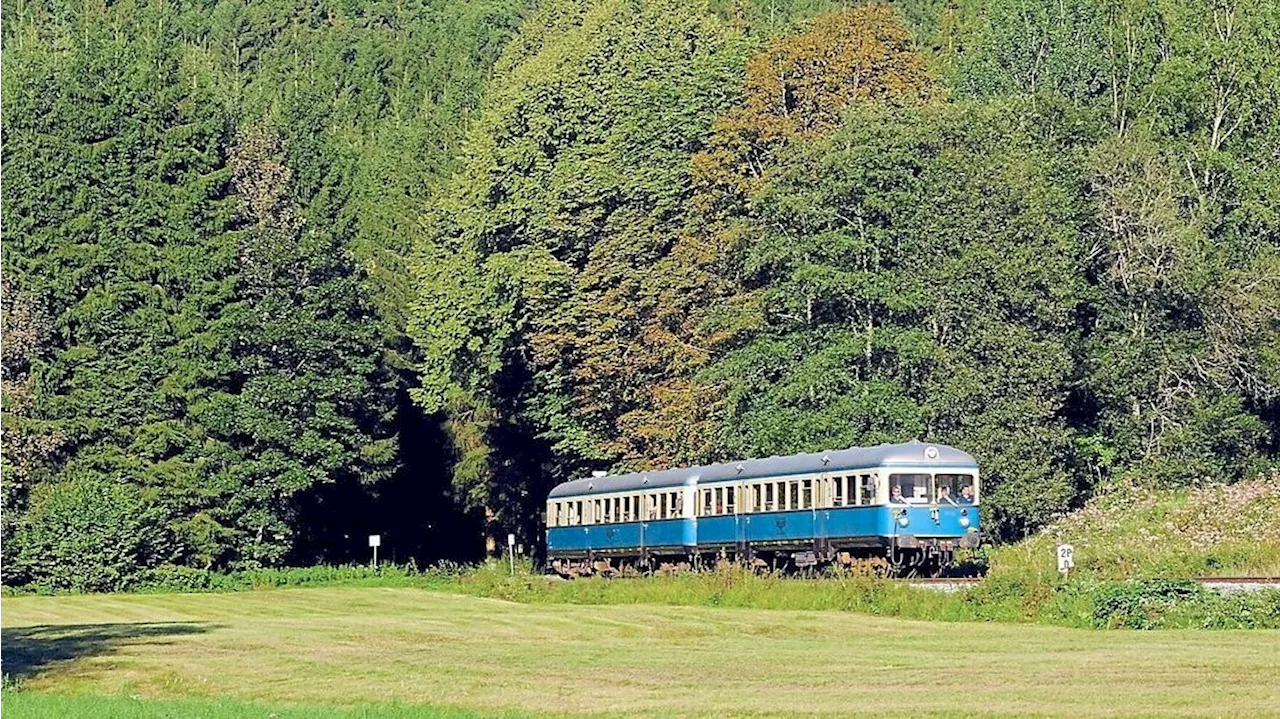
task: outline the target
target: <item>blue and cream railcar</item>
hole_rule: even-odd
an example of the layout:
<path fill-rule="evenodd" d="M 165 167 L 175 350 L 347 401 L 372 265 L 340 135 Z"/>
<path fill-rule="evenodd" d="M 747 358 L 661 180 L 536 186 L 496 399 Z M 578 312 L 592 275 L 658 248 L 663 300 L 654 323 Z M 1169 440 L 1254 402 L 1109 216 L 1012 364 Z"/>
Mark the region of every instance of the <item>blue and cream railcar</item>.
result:
<path fill-rule="evenodd" d="M 599 476 L 560 484 L 549 494 L 547 508 L 547 557 L 554 568 L 585 571 L 624 564 L 652 566 L 657 562 L 703 561 L 715 556 L 802 566 L 863 556 L 883 556 L 894 566 L 925 565 L 935 568 L 949 563 L 954 549 L 979 545 L 979 469 L 972 455 L 947 446 L 913 442 L 615 476 Z"/>

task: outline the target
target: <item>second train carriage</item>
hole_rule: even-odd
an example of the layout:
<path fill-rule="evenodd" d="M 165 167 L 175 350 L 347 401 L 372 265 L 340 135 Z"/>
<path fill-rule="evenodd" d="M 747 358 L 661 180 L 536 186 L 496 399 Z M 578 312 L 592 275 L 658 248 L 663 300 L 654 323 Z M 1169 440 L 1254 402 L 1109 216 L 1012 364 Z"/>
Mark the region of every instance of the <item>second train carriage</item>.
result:
<path fill-rule="evenodd" d="M 647 472 L 574 480 L 556 486 L 547 497 L 547 561 L 561 573 L 577 573 L 629 564 L 652 568 L 662 563 L 703 562 L 715 557 L 799 566 L 857 557 L 884 557 L 893 568 L 916 567 L 936 569 L 950 563 L 955 548 L 979 546 L 980 538 L 980 482 L 977 462 L 969 453 L 943 445 L 914 442 Z"/>

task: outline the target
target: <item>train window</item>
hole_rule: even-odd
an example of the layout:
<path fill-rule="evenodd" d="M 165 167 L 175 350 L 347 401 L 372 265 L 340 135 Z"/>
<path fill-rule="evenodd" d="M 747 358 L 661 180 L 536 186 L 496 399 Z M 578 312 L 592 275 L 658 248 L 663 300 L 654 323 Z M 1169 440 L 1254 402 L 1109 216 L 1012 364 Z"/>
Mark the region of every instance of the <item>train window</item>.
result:
<path fill-rule="evenodd" d="M 832 506 L 844 506 L 845 502 L 845 492 L 844 492 L 846 481 L 844 477 L 835 477 L 833 480 Z"/>
<path fill-rule="evenodd" d="M 814 482 L 810 479 L 806 479 L 801 482 L 801 487 L 800 508 L 810 508 L 814 507 Z"/>
<path fill-rule="evenodd" d="M 683 493 L 677 492 L 672 494 L 673 498 L 673 512 L 675 516 L 682 517 L 683 515 L 684 498 Z"/>
<path fill-rule="evenodd" d="M 669 493 L 661 493 L 658 498 L 658 514 L 659 518 L 664 519 L 668 518 L 669 514 Z"/>
<path fill-rule="evenodd" d="M 775 501 L 774 486 L 771 482 L 763 485 L 763 511 L 772 511 L 776 508 Z"/>
<path fill-rule="evenodd" d="M 890 503 L 924 503 L 929 502 L 931 474 L 900 474 L 896 473 L 889 476 Z"/>
<path fill-rule="evenodd" d="M 967 474 L 936 474 L 935 479 L 935 501 L 941 504 L 973 504 L 976 500 L 976 490 L 973 475 Z"/>
<path fill-rule="evenodd" d="M 794 481 L 787 484 L 788 491 L 787 498 L 787 505 L 788 509 L 795 509 L 799 508 L 799 481 Z"/>
<path fill-rule="evenodd" d="M 702 508 L 699 516 L 707 516 L 711 514 L 713 507 L 712 491 L 709 489 L 702 490 Z"/>
<path fill-rule="evenodd" d="M 878 497 L 876 475 L 872 474 L 865 474 L 858 477 L 859 485 L 858 490 L 860 497 L 860 503 L 865 505 L 876 504 L 878 501 Z"/>
<path fill-rule="evenodd" d="M 714 502 L 714 513 L 718 515 L 724 513 L 724 489 L 718 487 L 713 490 Z"/>
<path fill-rule="evenodd" d="M 725 490 L 726 497 L 725 508 L 726 514 L 733 514 L 735 510 L 737 487 L 730 487 Z"/>

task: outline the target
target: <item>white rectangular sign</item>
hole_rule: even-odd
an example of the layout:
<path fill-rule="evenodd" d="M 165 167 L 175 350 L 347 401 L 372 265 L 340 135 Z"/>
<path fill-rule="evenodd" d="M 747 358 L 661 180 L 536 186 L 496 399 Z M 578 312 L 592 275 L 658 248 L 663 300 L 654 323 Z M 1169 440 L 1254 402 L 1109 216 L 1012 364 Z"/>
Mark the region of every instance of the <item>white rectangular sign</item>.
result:
<path fill-rule="evenodd" d="M 1058 570 L 1062 573 L 1075 566 L 1073 558 L 1074 550 L 1073 546 L 1068 544 L 1059 544 L 1057 547 L 1057 554 Z"/>
<path fill-rule="evenodd" d="M 369 535 L 368 541 L 369 547 L 379 547 L 381 543 L 381 536 L 376 534 L 372 535 Z"/>
<path fill-rule="evenodd" d="M 512 533 L 508 533 L 508 547 L 515 547 L 515 535 Z"/>

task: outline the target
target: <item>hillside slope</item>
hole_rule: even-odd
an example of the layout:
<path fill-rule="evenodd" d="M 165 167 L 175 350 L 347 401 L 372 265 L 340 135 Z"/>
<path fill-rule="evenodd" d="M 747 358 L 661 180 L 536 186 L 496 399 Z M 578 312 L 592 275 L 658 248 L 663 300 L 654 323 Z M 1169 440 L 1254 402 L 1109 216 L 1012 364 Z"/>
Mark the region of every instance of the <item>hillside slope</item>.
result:
<path fill-rule="evenodd" d="M 1075 572 L 1103 578 L 1177 578 L 1199 576 L 1280 576 L 1280 472 L 1274 472 L 1232 485 L 1219 484 L 1158 490 L 1133 484 L 1123 485 L 1095 496 L 1082 508 L 1060 518 L 1023 542 L 995 550 L 990 557 L 992 574 L 1027 572 L 1050 574 L 1056 571 L 1054 547 L 1060 541 L 1074 546 Z"/>

